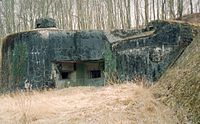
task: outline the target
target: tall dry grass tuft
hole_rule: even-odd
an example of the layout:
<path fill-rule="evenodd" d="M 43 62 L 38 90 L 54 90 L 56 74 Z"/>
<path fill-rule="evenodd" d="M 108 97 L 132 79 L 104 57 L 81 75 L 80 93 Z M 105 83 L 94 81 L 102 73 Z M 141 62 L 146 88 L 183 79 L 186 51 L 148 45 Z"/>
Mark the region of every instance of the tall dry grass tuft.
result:
<path fill-rule="evenodd" d="M 104 73 L 104 74 L 106 78 L 105 85 L 111 85 L 120 84 L 123 82 L 118 78 L 119 76 L 117 72 L 112 72 L 114 73 Z"/>
<path fill-rule="evenodd" d="M 141 80 L 136 83 L 136 87 L 134 90 L 134 99 L 136 100 L 131 101 L 127 107 L 128 110 L 132 117 L 135 121 L 133 122 L 136 124 L 175 124 L 179 123 L 179 121 L 176 116 L 173 110 L 172 110 L 166 106 L 155 99 L 151 91 L 151 89 L 149 89 L 150 85 L 147 85 L 147 83 Z"/>
<path fill-rule="evenodd" d="M 19 118 L 20 116 L 19 120 L 19 123 L 24 124 L 29 124 L 31 121 L 31 111 L 32 103 L 31 92 L 20 92 L 16 94 L 18 98 L 17 100 L 16 98 L 16 103 L 15 103 L 16 105 L 19 109 Z"/>
<path fill-rule="evenodd" d="M 7 119 L 10 123 L 25 124 L 29 124 L 31 121 L 31 112 L 32 102 L 31 93 L 27 92 L 23 92 L 17 91 L 19 92 L 12 93 L 5 95 L 1 96 L 6 103 L 3 103 L 1 104 L 4 105 L 6 104 L 6 106 L 1 106 L 4 107 L 8 110 L 4 112 L 6 113 L 2 113 Z M 7 116 L 8 113 L 9 115 L 11 111 L 12 115 L 13 116 L 10 116 L 6 117 Z"/>
<path fill-rule="evenodd" d="M 50 107 L 53 105 L 47 102 L 49 97 L 46 93 L 47 92 L 40 92 L 36 91 L 30 92 L 23 92 L 19 91 L 19 92 L 12 93 L 0 96 L 1 111 L 0 112 L 0 122 L 2 122 L 2 124 L 29 124 L 39 119 L 44 117 L 45 119 L 45 116 L 54 112 Z"/>

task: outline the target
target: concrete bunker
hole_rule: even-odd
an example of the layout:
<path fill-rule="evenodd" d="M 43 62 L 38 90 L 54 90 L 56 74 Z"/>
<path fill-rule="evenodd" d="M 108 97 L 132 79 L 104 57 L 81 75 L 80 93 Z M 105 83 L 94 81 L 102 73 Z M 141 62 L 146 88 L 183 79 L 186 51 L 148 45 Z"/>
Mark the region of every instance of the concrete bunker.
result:
<path fill-rule="evenodd" d="M 39 19 L 36 24 L 36 29 L 30 31 L 20 32 L 15 34 L 11 34 L 4 38 L 2 49 L 2 81 L 1 86 L 10 89 L 23 88 L 24 84 L 24 81 L 28 80 L 34 88 L 39 88 L 45 85 L 50 86 L 54 86 L 60 88 L 71 86 L 102 86 L 111 76 L 115 75 L 120 81 L 131 80 L 138 75 L 152 82 L 158 79 L 165 71 L 169 67 L 173 64 L 184 50 L 191 42 L 193 38 L 193 31 L 191 25 L 177 22 L 159 21 L 155 21 L 150 23 L 145 27 L 141 29 L 119 29 L 108 32 L 99 30 L 67 31 L 55 28 L 55 24 L 51 18 L 48 23 L 48 19 Z"/>
<path fill-rule="evenodd" d="M 107 39 L 103 31 L 98 30 L 78 31 L 68 31 L 62 30 L 55 28 L 55 24 L 51 22 L 52 20 L 46 24 L 42 24 L 47 22 L 46 18 L 43 22 L 43 20 L 36 21 L 40 24 L 35 25 L 40 27 L 31 31 L 21 32 L 14 34 L 9 35 L 4 39 L 2 49 L 2 87 L 5 87 L 9 89 L 24 88 L 24 83 L 27 79 L 32 84 L 33 88 L 37 88 L 49 86 L 61 88 L 69 85 L 72 86 L 86 86 L 91 85 L 96 86 L 100 86 L 104 85 L 104 79 L 105 63 L 109 63 L 108 62 L 105 56 L 105 51 L 110 51 L 110 47 Z"/>

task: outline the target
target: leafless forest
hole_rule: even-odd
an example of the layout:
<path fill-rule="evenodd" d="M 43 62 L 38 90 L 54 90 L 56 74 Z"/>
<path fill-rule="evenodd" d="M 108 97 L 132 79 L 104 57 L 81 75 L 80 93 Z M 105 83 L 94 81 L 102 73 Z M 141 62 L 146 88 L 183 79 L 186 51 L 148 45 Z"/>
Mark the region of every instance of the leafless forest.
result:
<path fill-rule="evenodd" d="M 0 0 L 0 38 L 7 34 L 21 31 L 25 30 L 29 30 L 34 28 L 34 23 L 36 18 L 45 17 L 50 17 L 56 19 L 58 28 L 69 30 L 75 30 L 96 29 L 109 30 L 119 28 L 128 28 L 139 27 L 142 25 L 144 25 L 150 21 L 160 19 L 160 20 L 171 19 L 183 16 L 185 14 L 200 12 L 200 0 Z"/>

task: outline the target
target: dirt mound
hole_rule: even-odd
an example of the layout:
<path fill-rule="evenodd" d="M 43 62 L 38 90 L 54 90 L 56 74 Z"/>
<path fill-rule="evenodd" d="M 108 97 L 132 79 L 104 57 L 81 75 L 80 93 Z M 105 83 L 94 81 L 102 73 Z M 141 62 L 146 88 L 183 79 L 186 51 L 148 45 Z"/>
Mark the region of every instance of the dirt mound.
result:
<path fill-rule="evenodd" d="M 155 95 L 159 97 L 162 101 L 170 106 L 171 106 L 177 111 L 177 115 L 179 115 L 179 120 L 186 120 L 189 124 L 191 121 L 195 124 L 199 124 L 200 122 L 200 39 L 200 35 L 196 36 L 194 40 L 188 47 L 181 56 L 175 64 L 174 66 L 167 70 L 165 74 L 164 74 L 156 85 L 155 87 L 156 91 Z"/>
<path fill-rule="evenodd" d="M 0 96 L 0 120 L 1 124 L 23 123 L 38 124 L 67 124 L 65 123 L 74 124 L 177 124 L 178 121 L 171 110 L 162 104 L 159 103 L 153 96 L 149 89 L 133 84 L 122 84 L 124 85 L 119 85 L 103 87 L 78 87 L 65 89 L 54 91 L 50 91 L 42 93 L 36 92 L 29 94 L 24 94 L 4 95 Z"/>
<path fill-rule="evenodd" d="M 200 13 L 195 13 L 193 14 L 185 15 L 181 18 L 176 19 L 179 20 L 186 22 L 193 23 L 200 23 Z"/>

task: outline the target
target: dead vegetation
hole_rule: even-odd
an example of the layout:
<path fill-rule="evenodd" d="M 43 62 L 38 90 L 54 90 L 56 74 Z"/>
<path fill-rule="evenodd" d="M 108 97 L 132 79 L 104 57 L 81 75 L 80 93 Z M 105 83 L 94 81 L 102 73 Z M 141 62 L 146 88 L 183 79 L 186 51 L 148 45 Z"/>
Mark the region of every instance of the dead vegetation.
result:
<path fill-rule="evenodd" d="M 195 13 L 193 14 L 185 15 L 181 18 L 176 19 L 178 20 L 181 20 L 185 22 L 193 23 L 200 24 L 200 13 Z"/>
<path fill-rule="evenodd" d="M 176 110 L 176 114 L 179 118 L 179 119 L 182 123 L 186 121 L 191 122 L 195 124 L 199 124 L 200 122 L 200 45 L 199 40 L 200 36 L 197 36 L 184 52 L 175 64 L 174 66 L 167 70 L 165 74 L 162 76 L 159 82 L 154 88 L 156 97 L 157 97 L 166 104 L 170 106 L 175 110 Z"/>
<path fill-rule="evenodd" d="M 73 124 L 139 124 L 177 124 L 178 121 L 172 110 L 162 104 L 155 99 L 149 89 L 142 86 L 131 83 L 126 84 L 116 85 L 102 87 L 77 87 L 43 92 L 20 93 L 1 95 L 0 98 L 0 120 L 1 124 L 47 124 L 64 124 L 68 123 Z"/>
<path fill-rule="evenodd" d="M 168 70 L 155 87 L 153 87 L 154 95 L 167 105 L 171 107 L 169 108 L 154 98 L 152 91 L 141 83 L 138 85 L 130 83 L 128 84 L 115 84 L 114 79 L 110 79 L 110 86 L 104 87 L 81 87 L 71 88 L 41 92 L 20 93 L 0 95 L 0 124 L 47 124 L 45 123 L 53 124 L 63 124 L 67 123 L 78 124 L 94 124 L 92 123 L 102 124 L 173 124 L 189 122 L 198 123 L 200 122 L 200 79 L 200 52 L 199 35 L 186 50 L 173 67 Z"/>

